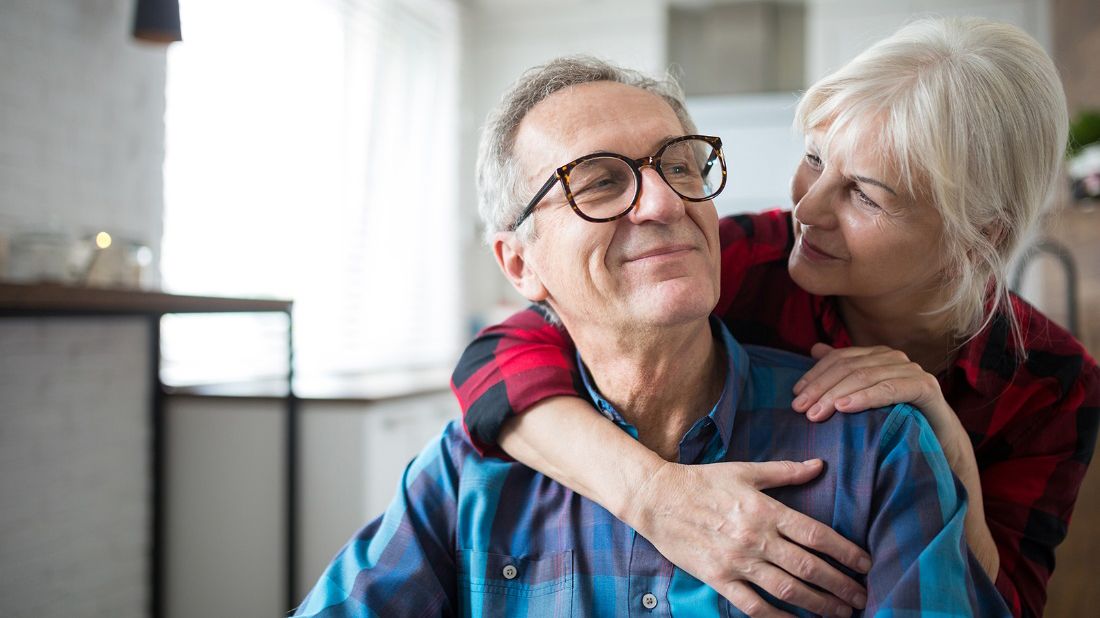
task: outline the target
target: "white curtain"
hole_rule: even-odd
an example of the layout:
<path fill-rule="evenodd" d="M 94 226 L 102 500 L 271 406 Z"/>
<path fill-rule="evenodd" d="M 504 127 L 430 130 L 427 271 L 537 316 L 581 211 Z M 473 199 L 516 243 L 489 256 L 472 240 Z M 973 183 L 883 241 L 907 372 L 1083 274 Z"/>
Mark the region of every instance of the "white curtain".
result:
<path fill-rule="evenodd" d="M 166 122 L 165 213 L 162 272 L 165 288 L 177 293 L 290 298 L 294 300 L 298 375 L 312 377 L 443 366 L 454 361 L 460 346 L 457 197 L 459 18 L 457 0 L 182 0 L 180 11 L 186 39 L 169 50 Z M 198 317 L 166 319 L 164 328 L 165 380 L 172 383 L 228 381 L 275 375 L 286 370 L 280 335 L 286 323 L 270 316 Z"/>

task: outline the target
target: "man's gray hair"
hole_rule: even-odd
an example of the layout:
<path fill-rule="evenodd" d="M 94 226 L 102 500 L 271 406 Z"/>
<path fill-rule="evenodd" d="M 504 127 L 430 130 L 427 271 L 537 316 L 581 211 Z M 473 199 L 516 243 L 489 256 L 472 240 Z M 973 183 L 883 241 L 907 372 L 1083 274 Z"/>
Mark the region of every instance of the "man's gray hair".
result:
<path fill-rule="evenodd" d="M 496 232 L 509 230 L 538 187 L 529 187 L 516 161 L 513 150 L 517 129 L 528 112 L 540 102 L 559 90 L 586 83 L 605 81 L 628 85 L 653 93 L 666 101 L 679 119 L 685 134 L 697 133 L 696 127 L 687 112 L 681 85 L 671 74 L 659 80 L 638 71 L 624 68 L 593 57 L 580 55 L 561 57 L 528 70 L 512 85 L 489 115 L 481 136 L 477 166 L 477 187 L 480 216 L 485 229 L 485 239 L 489 243 Z M 530 217 L 518 230 L 525 239 L 532 233 L 534 217 Z"/>

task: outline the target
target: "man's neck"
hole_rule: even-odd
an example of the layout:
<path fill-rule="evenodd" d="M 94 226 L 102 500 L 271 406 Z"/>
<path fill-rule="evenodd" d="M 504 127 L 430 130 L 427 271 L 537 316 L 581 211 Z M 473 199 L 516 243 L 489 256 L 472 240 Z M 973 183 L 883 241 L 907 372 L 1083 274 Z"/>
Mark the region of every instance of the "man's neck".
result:
<path fill-rule="evenodd" d="M 715 342 L 708 319 L 689 324 L 651 329 L 570 328 L 573 339 L 593 381 L 602 396 L 618 410 L 625 420 L 637 428 L 640 441 L 669 461 L 678 461 L 680 439 L 695 422 L 711 410 L 720 396 L 724 385 L 726 364 L 721 347 Z"/>

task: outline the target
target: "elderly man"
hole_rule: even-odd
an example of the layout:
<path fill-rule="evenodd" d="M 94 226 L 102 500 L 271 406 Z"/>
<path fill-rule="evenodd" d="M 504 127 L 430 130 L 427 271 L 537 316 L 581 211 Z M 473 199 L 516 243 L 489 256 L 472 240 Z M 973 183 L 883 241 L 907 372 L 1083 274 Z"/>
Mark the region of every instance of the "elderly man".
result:
<path fill-rule="evenodd" d="M 778 615 L 761 597 L 792 612 L 846 616 L 865 605 L 867 614 L 988 616 L 1007 613 L 991 582 L 970 558 L 963 537 L 965 500 L 927 423 L 907 404 L 865 414 L 842 414 L 818 425 L 789 412 L 791 387 L 811 361 L 779 351 L 741 347 L 710 314 L 719 295 L 718 217 L 711 200 L 726 183 L 720 139 L 696 135 L 677 88 L 594 60 L 567 57 L 526 73 L 504 98 L 485 132 L 478 166 L 481 209 L 498 265 L 515 288 L 568 328 L 577 347 L 584 384 L 599 409 L 617 425 L 667 459 L 687 463 L 822 458 L 826 470 L 811 484 L 774 491 L 775 498 L 826 524 L 869 550 L 872 562 L 863 587 L 851 585 L 847 602 L 808 587 L 787 605 L 760 588 L 750 592 L 750 613 Z M 395 498 L 385 514 L 365 527 L 338 555 L 298 611 L 298 615 L 333 616 L 358 615 L 741 615 L 723 596 L 667 561 L 651 544 L 598 505 L 523 465 L 480 457 L 455 421 L 408 466 Z M 775 572 L 777 583 L 791 577 Z"/>

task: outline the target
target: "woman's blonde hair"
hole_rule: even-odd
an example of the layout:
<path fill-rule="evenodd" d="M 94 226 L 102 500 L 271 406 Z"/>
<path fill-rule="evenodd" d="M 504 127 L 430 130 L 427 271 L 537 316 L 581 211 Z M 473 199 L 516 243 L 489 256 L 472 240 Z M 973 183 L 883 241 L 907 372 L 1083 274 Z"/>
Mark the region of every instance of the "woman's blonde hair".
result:
<path fill-rule="evenodd" d="M 1034 39 L 1014 26 L 975 18 L 929 18 L 910 23 L 809 88 L 797 107 L 795 125 L 802 130 L 828 126 L 822 148 L 857 143 L 869 144 L 898 165 L 903 181 L 913 196 L 931 201 L 942 216 L 951 295 L 939 311 L 949 314 L 956 335 L 967 340 L 985 328 L 999 311 L 1008 319 L 1019 351 L 1023 350 L 1021 328 L 1010 305 L 1007 284 L 1008 263 L 1039 221 L 1059 176 L 1067 140 L 1068 120 L 1063 89 L 1053 62 Z"/>

